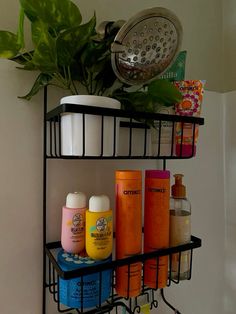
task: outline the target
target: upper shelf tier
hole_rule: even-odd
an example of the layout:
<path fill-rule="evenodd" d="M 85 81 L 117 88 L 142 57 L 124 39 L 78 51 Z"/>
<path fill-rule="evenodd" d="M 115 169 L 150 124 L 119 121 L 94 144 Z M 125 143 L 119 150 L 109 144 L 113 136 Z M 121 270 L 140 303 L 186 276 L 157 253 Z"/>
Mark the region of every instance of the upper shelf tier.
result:
<path fill-rule="evenodd" d="M 101 116 L 105 116 L 125 118 L 131 118 L 134 120 L 149 120 L 166 121 L 181 122 L 192 123 L 200 125 L 204 125 L 204 118 L 198 117 L 183 116 L 164 114 L 160 113 L 138 112 L 132 112 L 119 109 L 104 108 L 100 107 L 88 106 L 73 104 L 62 104 L 47 113 L 46 118 L 47 121 L 58 119 L 58 116 L 65 113 L 77 113 L 97 115 Z"/>
<path fill-rule="evenodd" d="M 46 114 L 46 118 L 48 126 L 46 130 L 47 146 L 47 158 L 92 159 L 182 159 L 194 157 L 196 153 L 196 147 L 198 132 L 198 126 L 204 124 L 204 119 L 199 117 L 181 116 L 158 113 L 138 112 L 129 112 L 123 110 L 73 104 L 62 104 Z"/>

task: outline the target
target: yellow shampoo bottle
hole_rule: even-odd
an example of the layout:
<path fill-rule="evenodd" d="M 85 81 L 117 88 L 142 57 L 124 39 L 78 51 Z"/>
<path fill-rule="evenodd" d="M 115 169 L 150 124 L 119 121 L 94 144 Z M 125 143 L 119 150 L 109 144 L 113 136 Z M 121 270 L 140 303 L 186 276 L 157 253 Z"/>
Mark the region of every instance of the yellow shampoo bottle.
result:
<path fill-rule="evenodd" d="M 96 260 L 102 260 L 107 258 L 111 255 L 112 251 L 113 230 L 113 226 L 112 211 L 110 208 L 110 202 L 109 198 L 105 195 L 100 195 L 98 196 L 92 196 L 89 201 L 89 208 L 86 212 L 86 251 L 89 257 Z"/>

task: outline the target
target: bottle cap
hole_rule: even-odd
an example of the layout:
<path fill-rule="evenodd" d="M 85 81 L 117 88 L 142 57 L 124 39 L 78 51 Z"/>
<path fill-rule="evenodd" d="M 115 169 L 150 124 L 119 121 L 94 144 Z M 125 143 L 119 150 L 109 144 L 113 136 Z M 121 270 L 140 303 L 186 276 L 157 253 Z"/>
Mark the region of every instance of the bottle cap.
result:
<path fill-rule="evenodd" d="M 150 178 L 165 179 L 169 179 L 170 177 L 170 171 L 166 170 L 146 170 L 145 173 L 146 178 Z"/>
<path fill-rule="evenodd" d="M 76 192 L 72 193 L 69 193 L 66 198 L 66 207 L 69 208 L 85 208 L 86 206 L 86 195 L 84 193 L 80 192 Z"/>
<path fill-rule="evenodd" d="M 108 197 L 109 196 L 103 195 L 98 195 L 100 196 L 94 195 L 96 196 L 92 196 L 89 200 L 89 211 L 92 212 L 104 212 L 110 210 L 110 201 Z"/>
<path fill-rule="evenodd" d="M 186 189 L 184 185 L 182 184 L 182 180 L 183 174 L 176 174 L 174 175 L 175 179 L 175 183 L 176 184 L 172 185 L 172 196 L 176 198 L 185 198 L 186 196 Z"/>
<path fill-rule="evenodd" d="M 142 172 L 139 170 L 117 170 L 115 174 L 116 178 L 116 179 L 129 180 L 141 180 L 142 178 Z"/>

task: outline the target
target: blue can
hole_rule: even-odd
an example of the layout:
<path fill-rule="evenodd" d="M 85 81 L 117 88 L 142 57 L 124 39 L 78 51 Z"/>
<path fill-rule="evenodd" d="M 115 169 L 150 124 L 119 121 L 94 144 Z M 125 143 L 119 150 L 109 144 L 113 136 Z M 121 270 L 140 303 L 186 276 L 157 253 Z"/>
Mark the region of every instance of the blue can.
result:
<path fill-rule="evenodd" d="M 72 279 L 66 280 L 59 277 L 59 293 L 60 303 L 73 308 L 89 308 L 99 306 L 99 294 L 101 294 L 101 303 L 105 302 L 109 298 L 111 289 L 112 279 L 112 270 L 106 270 L 102 272 L 101 281 L 101 287 L 100 284 L 100 277 L 99 273 L 94 273 L 83 276 L 83 304 L 81 304 L 81 294 L 82 290 L 81 283 L 81 277 L 77 277 Z M 96 261 L 88 257 L 83 257 L 78 255 L 67 253 L 63 250 L 60 250 L 57 257 L 59 265 L 63 271 L 68 271 L 91 266 L 99 265 L 108 262 L 112 260 L 111 255 L 108 259 L 100 261 Z"/>

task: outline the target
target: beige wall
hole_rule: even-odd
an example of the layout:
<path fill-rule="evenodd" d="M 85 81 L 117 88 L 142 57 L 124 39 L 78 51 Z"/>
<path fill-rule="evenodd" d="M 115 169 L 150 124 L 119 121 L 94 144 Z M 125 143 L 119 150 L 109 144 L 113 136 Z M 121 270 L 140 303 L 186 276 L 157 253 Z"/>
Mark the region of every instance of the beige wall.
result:
<path fill-rule="evenodd" d="M 233 0 L 222 0 L 223 5 L 224 15 L 223 33 L 224 63 L 223 75 L 224 79 L 224 91 L 231 91 L 236 89 L 236 73 L 235 69 L 236 43 L 235 37 L 236 33 L 236 2 Z"/>
<path fill-rule="evenodd" d="M 236 261 L 236 245 L 235 247 L 236 239 L 236 197 L 235 193 L 236 179 L 236 136 L 235 138 L 236 128 L 235 120 L 236 114 L 236 91 L 226 93 L 224 98 L 225 108 L 224 120 L 225 126 L 225 189 L 226 209 L 225 222 L 226 226 L 225 257 L 225 276 L 226 280 L 224 300 L 225 302 L 225 314 L 235 314 L 236 304 L 235 296 L 236 292 L 236 273 L 235 269 Z"/>

